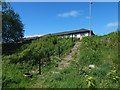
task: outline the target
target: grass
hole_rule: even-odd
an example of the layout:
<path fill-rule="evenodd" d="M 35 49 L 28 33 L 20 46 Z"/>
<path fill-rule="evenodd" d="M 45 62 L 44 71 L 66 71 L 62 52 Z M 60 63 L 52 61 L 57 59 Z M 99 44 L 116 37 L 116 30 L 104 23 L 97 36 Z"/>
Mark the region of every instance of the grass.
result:
<path fill-rule="evenodd" d="M 44 79 L 41 79 L 41 77 L 38 78 L 38 81 L 40 80 L 39 79 L 43 81 L 42 83 L 42 87 L 49 88 L 120 88 L 120 84 L 119 86 L 120 80 L 120 73 L 118 55 L 118 32 L 114 32 L 107 35 L 103 36 L 86 37 L 82 39 L 82 43 L 79 48 L 80 50 L 79 54 L 77 51 L 76 53 L 71 61 L 71 63 L 69 67 L 61 71 L 57 71 L 60 73 L 53 73 L 55 74 L 47 73 L 45 77 L 43 75 Z M 89 69 L 88 66 L 92 64 L 92 65 L 96 65 L 94 69 Z M 38 86 L 37 86 L 39 82 L 37 82 L 36 81 L 35 87 L 40 87 Z"/>
<path fill-rule="evenodd" d="M 2 63 L 3 77 L 2 87 L 5 88 L 26 88 L 31 86 L 37 80 L 38 76 L 38 61 L 41 60 L 41 67 L 42 75 L 49 71 L 50 70 L 56 67 L 59 61 L 60 62 L 62 58 L 64 55 L 69 53 L 69 50 L 73 47 L 74 43 L 71 38 L 60 38 L 56 36 L 52 35 L 47 35 L 49 36 L 46 36 L 37 40 L 34 40 L 32 43 L 23 45 L 19 48 L 18 47 L 17 51 L 11 54 L 7 54 L 7 55 L 3 53 L 2 57 L 3 61 Z M 33 78 L 24 77 L 23 75 L 27 72 L 33 74 Z M 58 46 L 60 46 L 60 57 L 57 56 L 59 56 L 58 53 Z M 75 38 L 74 40 L 76 40 Z M 5 52 L 7 52 L 6 50 Z"/>
<path fill-rule="evenodd" d="M 59 42 L 56 43 L 55 37 L 53 38 L 51 36 L 47 38 L 47 37 L 39 41 L 34 41 L 29 45 L 25 46 L 26 47 L 22 46 L 20 49 L 20 52 L 12 54 L 13 55 L 3 55 L 3 83 L 4 87 L 10 87 L 8 88 L 14 87 L 27 88 L 25 87 L 34 88 L 120 88 L 120 84 L 119 86 L 120 80 L 120 62 L 118 58 L 118 32 L 112 32 L 112 33 L 102 36 L 84 37 L 81 42 L 82 42 L 78 49 L 73 56 L 71 61 L 69 67 L 65 68 L 61 70 L 57 69 L 57 66 L 60 61 L 69 53 L 71 48 L 74 46 L 74 42 L 71 41 L 71 38 L 59 38 Z M 55 52 L 51 55 L 50 60 L 50 62 L 45 60 L 49 60 L 45 57 L 43 53 L 43 62 L 44 62 L 42 66 L 42 75 L 38 75 L 37 72 L 38 65 L 34 62 L 36 57 L 38 58 L 41 56 L 32 57 L 37 54 L 36 51 L 39 50 L 45 51 L 46 49 L 44 49 L 45 47 L 41 49 L 42 45 L 46 45 L 44 46 L 50 45 L 51 47 L 47 49 L 47 50 L 51 52 Z M 34 73 L 33 78 L 27 78 L 23 77 L 23 74 L 28 70 L 33 70 L 37 73 Z M 61 47 L 61 57 L 58 57 L 58 45 L 62 46 Z M 88 65 L 93 65 L 96 67 L 92 69 L 89 69 Z M 30 54 L 30 50 L 32 50 L 32 55 Z M 23 57 L 21 59 L 17 56 L 19 56 Z M 51 72 L 53 71 L 57 71 L 55 73 Z M 43 43 L 37 43 L 39 42 L 41 41 Z M 49 42 L 54 42 L 54 44 L 53 44 Z M 24 61 L 25 62 L 21 62 L 21 60 Z"/>

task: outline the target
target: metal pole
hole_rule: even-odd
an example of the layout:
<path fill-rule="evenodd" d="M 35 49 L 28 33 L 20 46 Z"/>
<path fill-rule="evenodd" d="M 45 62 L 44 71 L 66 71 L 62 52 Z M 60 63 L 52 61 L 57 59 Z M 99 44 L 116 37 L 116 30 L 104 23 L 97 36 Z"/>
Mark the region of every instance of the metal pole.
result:
<path fill-rule="evenodd" d="M 90 35 L 91 37 L 91 25 L 92 21 L 91 23 L 92 13 L 92 0 L 90 0 L 90 14 L 89 21 L 89 25 Z"/>

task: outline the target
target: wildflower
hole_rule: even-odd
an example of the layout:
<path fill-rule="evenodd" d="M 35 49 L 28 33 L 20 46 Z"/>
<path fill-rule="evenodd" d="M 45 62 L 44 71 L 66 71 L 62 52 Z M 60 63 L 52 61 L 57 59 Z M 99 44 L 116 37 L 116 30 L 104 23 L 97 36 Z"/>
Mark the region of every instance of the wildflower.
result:
<path fill-rule="evenodd" d="M 95 88 L 96 84 L 94 79 L 92 78 L 94 77 L 89 76 L 86 81 L 87 81 L 88 87 L 89 88 Z"/>

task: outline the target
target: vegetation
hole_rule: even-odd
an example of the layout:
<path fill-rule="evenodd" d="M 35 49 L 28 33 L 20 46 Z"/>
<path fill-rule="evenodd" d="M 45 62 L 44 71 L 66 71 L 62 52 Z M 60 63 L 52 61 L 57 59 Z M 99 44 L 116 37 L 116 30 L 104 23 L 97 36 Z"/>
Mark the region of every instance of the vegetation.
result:
<path fill-rule="evenodd" d="M 118 57 L 118 32 L 114 32 L 107 35 L 101 36 L 99 36 L 87 37 L 83 38 L 81 42 L 82 42 L 78 50 L 80 49 L 80 53 L 79 54 L 76 50 L 76 54 L 74 55 L 70 65 L 68 68 L 66 68 L 58 73 L 54 73 L 53 75 L 50 71 L 46 76 L 42 76 L 45 78 L 39 78 L 34 87 L 40 87 L 39 81 L 42 81 L 42 85 L 41 87 L 49 88 L 120 88 L 120 84 L 119 86 L 120 80 L 120 70 L 119 66 L 120 63 Z M 93 65 L 95 66 L 94 68 L 90 68 L 89 65 Z"/>
<path fill-rule="evenodd" d="M 32 84 L 34 80 L 38 74 L 38 73 L 42 74 L 47 71 L 57 66 L 58 62 L 60 62 L 61 58 L 68 54 L 69 53 L 71 48 L 73 47 L 74 43 L 71 38 L 61 38 L 53 35 L 49 35 L 47 36 L 46 36 L 37 40 L 36 40 L 29 44 L 25 44 L 18 49 L 15 53 L 8 55 L 3 54 L 2 59 L 3 57 L 3 63 L 2 61 L 3 67 L 3 88 L 6 87 L 13 87 L 11 88 L 17 87 L 22 88 L 30 85 L 30 83 Z M 34 78 L 27 78 L 23 76 L 26 73 L 30 73 L 34 74 Z M 41 67 L 42 69 L 38 71 L 38 66 L 40 60 Z M 76 40 L 75 38 L 74 40 Z"/>
<path fill-rule="evenodd" d="M 19 40 L 23 37 L 24 29 L 23 31 L 24 24 L 23 26 L 21 19 L 20 21 L 20 17 L 19 14 L 14 11 L 11 6 L 10 3 L 2 2 L 2 36 L 3 42 L 8 42 L 6 43 L 11 42 L 15 42 Z"/>
<path fill-rule="evenodd" d="M 120 80 L 120 62 L 118 56 L 118 32 L 115 32 L 111 33 L 107 35 L 101 36 L 87 37 L 82 40 L 82 44 L 80 48 L 82 49 L 80 49 L 82 53 L 81 52 L 79 56 L 79 60 L 80 66 L 79 64 L 80 71 L 81 73 L 81 71 L 85 73 L 88 77 L 93 77 L 93 78 L 96 82 L 96 83 L 95 87 L 100 88 L 98 87 L 103 88 L 120 88 L 120 84 L 119 86 Z M 91 65 L 95 65 L 95 68 L 93 69 L 86 69 L 87 65 L 88 66 Z M 83 75 L 82 73 L 81 75 Z"/>
<path fill-rule="evenodd" d="M 16 88 L 14 87 L 21 88 L 28 88 L 26 87 L 33 88 L 120 88 L 120 62 L 118 58 L 119 57 L 118 52 L 118 32 L 113 32 L 107 35 L 101 36 L 84 37 L 81 42 L 81 43 L 73 56 L 71 61 L 69 67 L 64 68 L 61 70 L 57 68 L 59 63 L 66 55 L 70 53 L 71 48 L 73 47 L 75 42 L 79 40 L 75 39 L 73 43 L 71 38 L 61 38 L 53 35 L 49 35 L 34 41 L 33 42 L 29 44 L 25 44 L 14 53 L 10 55 L 3 55 L 3 60 L 2 64 L 3 70 L 3 88 L 8 88 L 6 87 L 12 88 Z M 39 60 L 41 60 L 41 75 L 38 75 L 39 72 L 38 67 Z M 34 76 L 30 77 L 26 77 L 22 76 L 27 72 L 28 72 L 32 74 Z M 93 65 L 95 67 L 89 67 L 90 65 L 92 66 Z M 53 71 L 57 71 L 55 72 L 53 74 Z"/>

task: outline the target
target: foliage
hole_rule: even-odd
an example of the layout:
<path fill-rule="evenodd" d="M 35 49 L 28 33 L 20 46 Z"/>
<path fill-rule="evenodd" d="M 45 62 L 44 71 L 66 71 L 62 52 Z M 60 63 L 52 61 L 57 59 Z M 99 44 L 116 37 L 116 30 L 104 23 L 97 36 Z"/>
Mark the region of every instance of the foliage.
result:
<path fill-rule="evenodd" d="M 19 14 L 14 11 L 10 5 L 10 3 L 4 2 L 2 4 L 2 34 L 3 42 L 15 42 L 19 40 L 23 37 L 24 29 L 23 31 L 24 24 L 23 26 L 21 19 L 20 21 L 20 17 Z"/>
<path fill-rule="evenodd" d="M 24 43 L 2 43 L 2 54 L 5 55 L 10 55 L 17 52 L 18 48 L 19 50 L 20 48 L 23 44 Z"/>
<path fill-rule="evenodd" d="M 88 85 L 88 88 L 95 88 L 96 85 L 94 84 L 96 84 L 94 79 L 92 78 L 94 77 L 88 76 L 86 81 Z"/>
<path fill-rule="evenodd" d="M 3 63 L 3 88 L 10 87 L 26 87 L 30 85 L 29 80 L 32 84 L 34 81 L 34 80 L 38 73 L 38 65 L 39 59 L 41 62 L 42 74 L 43 74 L 49 70 L 57 66 L 58 62 L 60 62 L 62 57 L 66 54 L 70 53 L 69 52 L 69 48 L 70 50 L 73 46 L 74 45 L 71 38 L 61 38 L 54 35 L 47 35 L 37 40 L 31 41 L 33 42 L 28 44 L 24 44 L 14 53 L 9 55 L 5 55 L 5 54 L 2 56 L 3 60 L 2 65 Z M 26 78 L 23 76 L 26 72 L 34 74 L 34 75 L 33 79 L 29 78 Z M 60 46 L 60 57 L 57 56 L 59 56 L 58 53 L 58 46 Z M 28 81 L 26 80 L 28 79 Z M 66 42 L 68 43 L 65 43 Z M 32 73 L 33 72 L 35 73 Z"/>
<path fill-rule="evenodd" d="M 96 87 L 109 88 L 119 88 L 119 84 L 120 74 L 119 65 L 120 65 L 118 57 L 118 32 L 113 32 L 107 35 L 102 36 L 86 37 L 82 39 L 82 43 L 80 47 L 81 52 L 79 57 L 79 61 L 80 67 L 79 65 L 80 69 L 82 67 L 84 72 L 89 75 L 96 79 L 95 82 L 96 80 Z M 93 65 L 95 65 L 95 69 L 91 69 L 91 71 L 89 68 L 85 68 L 92 64 Z M 117 73 L 113 73 L 112 71 L 117 71 Z M 111 77 L 113 79 L 111 79 L 107 77 Z M 112 69 L 114 66 L 115 70 Z M 117 81 L 115 82 L 112 81 Z M 111 75 L 113 76 L 110 76 Z M 107 84 L 104 84 L 105 83 Z"/>
<path fill-rule="evenodd" d="M 56 70 L 58 69 L 54 70 L 58 72 L 59 73 L 47 73 L 42 80 L 42 78 L 39 78 L 37 79 L 42 81 L 42 88 L 88 88 L 92 89 L 99 88 L 120 88 L 120 84 L 119 86 L 120 80 L 120 76 L 119 63 L 116 62 L 119 62 L 118 57 L 118 36 L 118 32 L 113 32 L 107 35 L 101 36 L 84 37 L 81 42 L 82 42 L 79 49 L 80 49 L 80 53 L 76 52 L 71 61 L 71 63 L 69 67 L 62 70 Z M 90 70 L 89 65 L 95 65 L 95 68 L 91 69 Z M 36 85 L 40 82 L 36 82 L 35 87 L 40 87 Z"/>
<path fill-rule="evenodd" d="M 4 78 L 3 81 L 3 86 L 6 87 L 16 87 L 43 88 L 88 88 L 92 89 L 99 88 L 120 88 L 120 70 L 119 68 L 120 64 L 118 58 L 118 32 L 113 32 L 107 35 L 101 36 L 84 37 L 81 42 L 80 46 L 73 56 L 73 57 L 70 61 L 70 66 L 61 70 L 57 69 L 57 67 L 62 58 L 69 53 L 71 48 L 73 47 L 74 43 L 71 38 L 63 38 L 57 37 L 53 35 L 49 35 L 45 37 L 35 41 L 28 45 L 23 45 L 19 50 L 19 51 L 11 55 L 4 55 L 3 58 L 3 71 L 7 71 L 2 73 Z M 40 58 L 42 62 L 42 75 L 38 76 L 37 62 Z M 29 78 L 25 78 L 21 76 L 26 72 L 31 72 L 32 70 L 34 71 L 33 80 Z M 60 56 L 59 58 L 58 51 L 58 46 L 60 46 Z M 93 65 L 96 67 L 94 68 L 89 68 L 89 65 Z M 48 60 L 48 55 L 45 53 L 48 53 L 49 52 L 50 57 Z M 9 65 L 9 67 L 5 66 Z M 10 71 L 13 70 L 12 72 Z"/>

